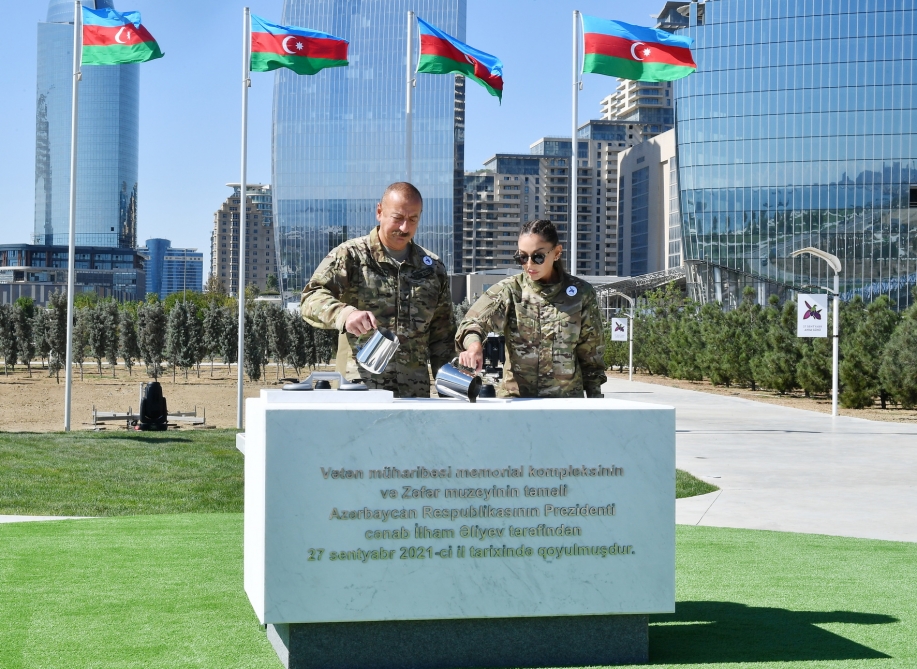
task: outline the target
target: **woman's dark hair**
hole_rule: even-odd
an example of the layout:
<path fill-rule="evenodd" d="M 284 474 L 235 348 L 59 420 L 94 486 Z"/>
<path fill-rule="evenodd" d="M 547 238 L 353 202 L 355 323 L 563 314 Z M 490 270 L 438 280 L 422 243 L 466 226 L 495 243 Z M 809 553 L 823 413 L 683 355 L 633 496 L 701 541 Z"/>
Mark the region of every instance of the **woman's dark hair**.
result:
<path fill-rule="evenodd" d="M 521 227 L 519 236 L 530 234 L 538 235 L 553 246 L 557 246 L 559 242 L 558 234 L 555 226 L 551 221 L 544 219 L 536 219 L 527 222 Z"/>

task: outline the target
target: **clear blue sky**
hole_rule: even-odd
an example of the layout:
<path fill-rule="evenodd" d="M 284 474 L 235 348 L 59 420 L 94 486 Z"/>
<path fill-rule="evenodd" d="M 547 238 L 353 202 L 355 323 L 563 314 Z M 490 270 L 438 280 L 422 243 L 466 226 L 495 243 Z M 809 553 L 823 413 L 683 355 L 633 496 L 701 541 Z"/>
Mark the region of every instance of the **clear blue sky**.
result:
<path fill-rule="evenodd" d="M 177 247 L 195 247 L 205 252 L 205 272 L 209 262 L 209 238 L 213 214 L 228 194 L 225 183 L 239 180 L 241 19 L 244 0 L 196 0 L 192 2 L 140 0 L 116 0 L 119 10 L 141 10 L 144 23 L 162 46 L 166 58 L 141 65 L 139 213 L 139 241 L 154 237 L 169 238 Z M 663 8 L 664 0 L 599 1 L 595 0 L 468 0 L 467 42 L 479 49 L 497 55 L 504 63 L 505 88 L 502 106 L 473 81 L 467 87 L 466 169 L 476 169 L 495 152 L 527 152 L 530 144 L 544 135 L 569 135 L 571 123 L 571 42 L 573 10 L 643 25 L 654 25 L 650 16 Z M 0 176 L 5 196 L 0 211 L 0 243 L 29 243 L 33 229 L 37 23 L 46 19 L 47 0 L 32 0 L 15 4 L 16 19 L 0 45 Z M 270 183 L 271 113 L 273 74 L 255 74 L 250 97 L 249 182 Z M 599 116 L 599 100 L 614 90 L 615 79 L 587 74 L 580 98 L 580 123 Z M 253 13 L 280 21 L 283 0 L 248 0 Z"/>

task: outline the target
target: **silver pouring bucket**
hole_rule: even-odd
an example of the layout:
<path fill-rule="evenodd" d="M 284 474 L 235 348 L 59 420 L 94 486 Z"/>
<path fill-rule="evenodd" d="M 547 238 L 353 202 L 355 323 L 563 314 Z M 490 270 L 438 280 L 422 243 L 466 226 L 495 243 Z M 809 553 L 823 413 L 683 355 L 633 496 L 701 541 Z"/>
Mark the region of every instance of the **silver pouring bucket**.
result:
<path fill-rule="evenodd" d="M 460 399 L 474 403 L 479 394 L 483 380 L 473 372 L 475 370 L 461 371 L 468 368 L 457 366 L 457 358 L 450 363 L 444 364 L 437 373 L 435 380 L 435 389 L 442 396 Z"/>
<path fill-rule="evenodd" d="M 361 347 L 356 356 L 357 363 L 372 374 L 381 374 L 399 347 L 400 342 L 397 336 L 389 330 L 382 328 L 378 328 L 367 342 Z"/>

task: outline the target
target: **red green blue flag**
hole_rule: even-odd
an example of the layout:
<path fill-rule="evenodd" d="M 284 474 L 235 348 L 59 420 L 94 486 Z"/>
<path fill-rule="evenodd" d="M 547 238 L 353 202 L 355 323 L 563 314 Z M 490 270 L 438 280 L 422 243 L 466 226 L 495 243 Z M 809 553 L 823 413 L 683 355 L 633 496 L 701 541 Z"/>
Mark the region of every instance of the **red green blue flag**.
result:
<path fill-rule="evenodd" d="M 347 66 L 349 41 L 326 33 L 298 27 L 275 24 L 251 14 L 251 71 L 264 72 L 286 67 L 301 75 L 313 75 L 325 68 Z"/>
<path fill-rule="evenodd" d="M 582 17 L 585 43 L 583 73 L 594 73 L 645 82 L 673 81 L 692 74 L 697 68 L 690 50 L 693 38 L 675 35 L 660 30 L 584 15 Z"/>
<path fill-rule="evenodd" d="M 418 21 L 421 45 L 417 71 L 436 74 L 459 73 L 480 83 L 490 94 L 502 100 L 503 84 L 503 65 L 500 59 L 471 47 L 429 24 L 418 17 Z"/>
<path fill-rule="evenodd" d="M 164 55 L 155 39 L 141 23 L 141 13 L 134 11 L 120 13 L 112 9 L 92 9 L 82 6 L 83 35 L 82 65 L 115 65 L 144 62 L 160 58 Z"/>

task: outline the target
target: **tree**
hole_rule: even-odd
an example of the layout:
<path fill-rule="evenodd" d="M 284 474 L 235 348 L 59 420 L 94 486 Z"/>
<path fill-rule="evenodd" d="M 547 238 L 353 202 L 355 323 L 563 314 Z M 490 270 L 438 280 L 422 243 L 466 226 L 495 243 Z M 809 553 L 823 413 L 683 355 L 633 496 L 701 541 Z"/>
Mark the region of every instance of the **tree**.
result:
<path fill-rule="evenodd" d="M 879 381 L 895 400 L 905 408 L 913 408 L 917 403 L 917 300 L 904 313 L 884 349 L 881 365 L 879 369 Z"/>
<path fill-rule="evenodd" d="M 37 308 L 33 320 L 33 339 L 36 353 L 39 357 L 43 367 L 50 354 L 50 341 L 49 336 L 51 324 L 51 316 L 49 310 L 44 308 Z"/>
<path fill-rule="evenodd" d="M 115 371 L 118 363 L 119 347 L 119 331 L 120 321 L 118 303 L 113 300 L 106 300 L 104 303 L 104 313 L 106 326 L 108 329 L 108 335 L 105 356 L 112 372 L 112 378 L 116 377 Z"/>
<path fill-rule="evenodd" d="M 232 363 L 238 360 L 238 319 L 236 315 L 236 311 L 230 306 L 224 306 L 220 308 L 222 324 L 222 329 L 220 341 L 220 347 L 221 355 L 230 372 Z"/>
<path fill-rule="evenodd" d="M 261 379 L 262 371 L 267 359 L 267 323 L 262 309 L 254 308 L 252 313 L 245 312 L 245 331 L 244 335 L 245 357 L 245 369 L 250 381 L 257 381 Z"/>
<path fill-rule="evenodd" d="M 202 293 L 189 290 L 173 293 L 167 296 L 163 302 L 164 309 L 167 315 L 171 313 L 172 309 L 178 304 L 191 302 L 198 308 L 202 310 L 207 306 L 210 301 L 208 297 Z"/>
<path fill-rule="evenodd" d="M 138 310 L 138 340 L 140 352 L 149 373 L 154 379 L 158 379 L 162 372 L 161 365 L 165 349 L 166 317 L 162 305 L 157 299 L 153 301 L 149 301 Z"/>
<path fill-rule="evenodd" d="M 199 359 L 198 352 L 200 347 L 199 324 L 196 317 L 194 304 L 190 302 L 178 302 L 168 314 L 166 333 L 166 349 L 169 360 L 172 366 L 173 382 L 175 381 L 176 368 L 180 367 L 183 371 L 187 381 L 188 369 L 196 364 Z"/>
<path fill-rule="evenodd" d="M 211 273 L 204 285 L 204 293 L 209 302 L 222 306 L 227 296 L 227 292 L 223 283 L 215 273 Z"/>
<path fill-rule="evenodd" d="M 279 381 L 281 373 L 285 376 L 284 364 L 290 352 L 290 339 L 285 310 L 275 305 L 271 305 L 265 308 L 265 313 L 267 328 L 267 338 L 270 352 L 273 356 L 277 367 L 277 380 Z"/>
<path fill-rule="evenodd" d="M 279 289 L 279 285 L 277 276 L 273 274 L 269 274 L 266 278 L 266 292 L 277 293 Z"/>
<path fill-rule="evenodd" d="M 16 351 L 19 361 L 26 364 L 29 376 L 31 379 L 31 362 L 35 355 L 35 346 L 33 328 L 35 313 L 34 301 L 28 297 L 20 297 L 15 303 L 13 310 L 15 339 L 16 339 Z"/>
<path fill-rule="evenodd" d="M 98 302 L 94 305 L 81 309 L 81 313 L 85 312 L 89 348 L 90 354 L 97 362 L 99 376 L 102 377 L 102 362 L 106 355 L 109 343 L 109 329 L 107 319 L 107 311 L 104 302 Z"/>
<path fill-rule="evenodd" d="M 886 408 L 889 392 L 881 381 L 879 372 L 883 359 L 884 351 L 900 319 L 892 308 L 889 298 L 883 294 L 864 308 L 862 302 L 853 308 L 859 307 L 856 319 L 852 315 L 848 320 L 853 328 L 848 332 L 841 332 L 844 356 L 840 364 L 839 374 L 843 389 L 840 399 L 844 407 L 861 408 L 871 406 L 877 395 L 880 399 L 882 409 Z"/>
<path fill-rule="evenodd" d="M 136 320 L 131 310 L 127 308 L 122 308 L 119 313 L 119 329 L 118 352 L 131 376 L 134 362 L 141 357 L 138 341 Z"/>
<path fill-rule="evenodd" d="M 795 302 L 788 300 L 784 305 L 777 318 L 770 322 L 767 334 L 767 349 L 763 357 L 762 374 L 762 384 L 783 394 L 797 387 L 796 369 L 800 358 L 799 349 L 796 338 L 796 307 Z"/>
<path fill-rule="evenodd" d="M 302 319 L 298 314 L 294 314 L 287 311 L 285 315 L 290 343 L 287 363 L 295 368 L 298 379 L 302 376 L 301 371 L 305 366 L 313 367 L 315 363 L 315 352 L 313 332 L 313 328 Z"/>
<path fill-rule="evenodd" d="M 752 390 L 756 390 L 756 380 L 753 370 L 755 360 L 762 356 L 765 337 L 765 329 L 762 324 L 762 309 L 755 301 L 755 290 L 747 286 L 743 291 L 743 300 L 737 308 L 727 314 L 727 319 L 730 323 L 730 330 L 734 335 L 735 365 L 734 379 L 738 382 L 749 386 Z"/>
<path fill-rule="evenodd" d="M 629 357 L 628 342 L 624 341 L 612 341 L 612 328 L 610 320 L 604 323 L 604 341 L 605 345 L 603 358 L 606 369 L 612 369 L 615 365 L 619 366 L 620 373 L 623 373 Z M 631 326 L 629 321 L 628 326 Z"/>
<path fill-rule="evenodd" d="M 66 293 L 60 292 L 55 292 L 50 295 L 49 302 L 50 319 L 47 337 L 50 351 L 49 358 L 49 375 L 54 374 L 59 384 L 59 373 L 66 363 L 67 329 L 68 324 L 67 303 Z"/>
<path fill-rule="evenodd" d="M 830 338 L 799 338 L 797 342 L 800 357 L 796 370 L 797 383 L 804 390 L 807 397 L 816 394 L 827 394 L 831 391 L 833 380 L 833 369 L 832 346 Z M 829 331 L 831 331 L 833 314 L 829 314 Z"/>
<path fill-rule="evenodd" d="M 700 336 L 704 343 L 701 355 L 701 366 L 713 385 L 724 385 L 728 388 L 735 379 L 738 365 L 735 354 L 735 319 L 731 318 L 723 309 L 722 304 L 709 302 L 700 309 Z"/>
<path fill-rule="evenodd" d="M 768 299 L 768 305 L 761 310 L 758 327 L 753 330 L 753 342 L 755 354 L 750 360 L 751 372 L 757 384 L 767 387 L 768 362 L 767 357 L 769 346 L 768 338 L 774 323 L 780 320 L 779 298 L 775 295 L 771 295 Z"/>
<path fill-rule="evenodd" d="M 0 353 L 4 358 L 5 373 L 9 375 L 11 367 L 13 370 L 17 361 L 17 345 L 15 333 L 15 316 L 13 306 L 8 305 L 0 305 Z"/>
<path fill-rule="evenodd" d="M 313 331 L 315 340 L 316 360 L 316 364 L 329 364 L 331 360 L 335 358 L 337 353 L 337 347 L 339 334 L 337 330 L 315 329 Z"/>
<path fill-rule="evenodd" d="M 668 366 L 670 375 L 675 378 L 697 381 L 702 380 L 704 374 L 703 361 L 706 344 L 703 335 L 702 325 L 703 321 L 695 303 L 687 302 L 670 313 L 669 341 L 667 347 L 670 356 Z M 714 313 L 722 315 L 722 311 L 718 304 L 707 305 Z"/>
<path fill-rule="evenodd" d="M 84 381 L 84 364 L 90 336 L 90 322 L 94 301 L 89 306 L 76 310 L 73 330 L 72 353 L 72 360 L 79 365 L 80 373 L 80 380 Z"/>
<path fill-rule="evenodd" d="M 224 325 L 224 321 L 221 307 L 215 301 L 211 301 L 204 311 L 202 346 L 203 354 L 208 358 L 211 364 L 210 375 L 213 376 L 213 370 L 215 357 L 220 354 Z"/>

